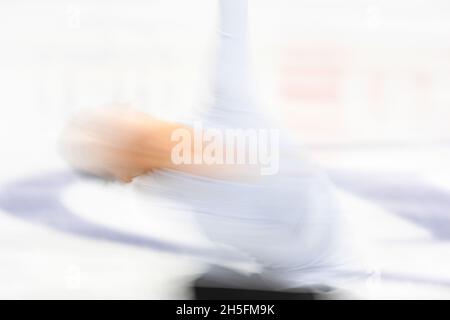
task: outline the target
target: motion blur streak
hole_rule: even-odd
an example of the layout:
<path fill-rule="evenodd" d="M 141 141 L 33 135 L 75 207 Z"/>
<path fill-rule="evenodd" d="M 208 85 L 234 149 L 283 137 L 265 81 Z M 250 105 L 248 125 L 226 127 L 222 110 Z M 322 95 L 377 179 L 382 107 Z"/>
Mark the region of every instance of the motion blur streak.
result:
<path fill-rule="evenodd" d="M 202 117 L 206 128 L 213 123 L 234 127 L 210 111 L 217 101 L 217 71 L 216 59 L 220 45 L 218 34 L 219 1 L 204 0 L 94 1 L 5 1 L 0 4 L 2 50 L 0 54 L 0 142 L 3 150 L 0 172 L 0 298 L 191 298 L 188 288 L 193 279 L 206 271 L 205 263 L 218 264 L 244 272 L 257 272 L 270 261 L 269 274 L 290 274 L 274 282 L 296 286 L 297 272 L 277 273 L 272 270 L 289 269 L 289 254 L 306 246 L 285 246 L 254 252 L 259 245 L 279 236 L 284 227 L 295 222 L 296 213 L 281 206 L 293 203 L 307 203 L 315 198 L 299 192 L 305 185 L 292 178 L 289 192 L 279 191 L 275 183 L 247 200 L 266 209 L 268 219 L 253 225 L 248 229 L 237 223 L 236 236 L 230 239 L 225 229 L 215 229 L 223 217 L 210 215 L 213 210 L 242 219 L 239 199 L 254 185 L 282 179 L 287 156 L 280 154 L 280 175 L 270 178 L 252 177 L 250 186 L 234 179 L 218 185 L 209 172 L 196 180 L 198 172 L 160 170 L 167 158 L 143 157 L 159 161 L 134 172 L 96 172 L 127 181 L 145 172 L 131 184 L 74 177 L 58 149 L 63 128 L 76 122 L 91 125 L 74 114 L 94 115 L 100 119 L 128 110 L 131 122 L 151 121 L 155 128 L 190 127 L 193 113 Z M 336 188 L 329 191 L 339 204 L 343 216 L 356 233 L 351 247 L 357 246 L 371 264 L 373 275 L 362 281 L 370 298 L 450 298 L 449 193 L 450 169 L 449 84 L 450 76 L 450 7 L 447 1 L 356 0 L 249 0 L 249 68 L 255 76 L 252 80 L 243 75 L 238 82 L 248 81 L 253 103 L 278 122 L 283 135 L 302 142 L 301 151 L 309 149 L 311 160 L 301 152 L 292 156 L 292 171 L 305 169 L 302 174 L 318 173 L 320 182 L 314 193 L 326 194 L 319 185 L 330 185 L 327 177 L 312 162 L 323 167 Z M 108 135 L 114 147 L 128 145 L 126 130 Z M 241 259 L 227 262 L 217 256 L 231 251 Z M 108 154 L 101 152 L 95 162 L 110 160 Z M 227 226 L 236 227 L 236 218 L 228 215 Z M 246 230 L 251 230 L 256 238 L 248 240 Z M 268 204 L 274 196 L 278 200 L 271 209 Z M 120 115 L 121 126 L 131 124 Z M 240 121 L 230 112 L 229 121 Z M 316 201 L 318 206 L 325 206 L 327 201 Z M 68 184 L 57 184 L 70 176 Z M 354 277 L 362 273 L 347 272 Z M 163 140 L 164 134 L 153 136 Z"/>

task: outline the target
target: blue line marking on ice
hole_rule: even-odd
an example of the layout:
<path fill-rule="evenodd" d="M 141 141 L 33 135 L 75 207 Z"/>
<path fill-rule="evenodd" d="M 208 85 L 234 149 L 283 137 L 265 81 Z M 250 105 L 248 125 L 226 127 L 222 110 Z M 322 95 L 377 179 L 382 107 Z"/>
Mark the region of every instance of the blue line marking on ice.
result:
<path fill-rule="evenodd" d="M 57 173 L 51 173 L 11 183 L 4 185 L 0 193 L 0 208 L 10 214 L 33 223 L 44 225 L 56 230 L 97 240 L 103 240 L 115 242 L 162 251 L 181 254 L 186 254 L 198 256 L 210 256 L 215 254 L 209 250 L 180 245 L 156 239 L 151 237 L 138 235 L 131 233 L 118 230 L 92 222 L 86 220 L 72 212 L 61 202 L 61 194 L 65 188 L 79 180 L 75 174 L 70 172 L 59 172 Z"/>

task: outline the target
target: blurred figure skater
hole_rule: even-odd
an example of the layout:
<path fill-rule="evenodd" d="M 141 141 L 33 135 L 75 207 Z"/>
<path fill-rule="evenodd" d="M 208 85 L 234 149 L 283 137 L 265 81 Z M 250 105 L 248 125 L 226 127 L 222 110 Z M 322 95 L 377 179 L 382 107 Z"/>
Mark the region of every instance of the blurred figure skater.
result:
<path fill-rule="evenodd" d="M 69 162 L 77 169 L 104 177 L 113 177 L 127 182 L 138 176 L 136 182 L 148 192 L 158 193 L 191 207 L 200 225 L 208 237 L 215 242 L 231 246 L 244 253 L 260 265 L 261 269 L 257 275 L 248 277 L 220 268 L 211 271 L 202 285 L 247 290 L 254 292 L 311 291 L 327 288 L 348 288 L 350 284 L 364 277 L 364 273 L 352 250 L 352 245 L 344 227 L 343 219 L 333 195 L 333 189 L 325 174 L 304 159 L 295 156 L 299 149 L 283 131 L 280 135 L 278 173 L 270 175 L 260 175 L 260 165 L 200 164 L 174 164 L 172 152 L 176 144 L 172 139 L 173 132 L 180 129 L 195 135 L 195 129 L 190 125 L 162 121 L 141 113 L 120 109 L 109 113 L 95 112 L 76 118 L 68 127 L 64 136 L 64 153 Z M 220 25 L 218 55 L 216 62 L 214 104 L 197 118 L 205 129 L 212 128 L 216 130 L 237 129 L 270 129 L 269 123 L 253 99 L 248 57 L 247 0 L 220 0 Z M 191 157 L 195 158 L 197 150 L 191 148 Z"/>

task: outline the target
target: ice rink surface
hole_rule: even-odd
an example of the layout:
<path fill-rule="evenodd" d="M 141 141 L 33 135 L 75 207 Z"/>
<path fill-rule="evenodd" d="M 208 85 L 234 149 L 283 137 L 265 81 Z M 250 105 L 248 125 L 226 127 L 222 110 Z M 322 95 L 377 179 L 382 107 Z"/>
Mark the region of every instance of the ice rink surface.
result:
<path fill-rule="evenodd" d="M 190 298 L 189 282 L 205 269 L 206 263 L 218 263 L 237 268 L 240 260 L 215 259 L 212 244 L 201 235 L 190 212 L 177 210 L 168 203 L 147 194 L 140 194 L 132 186 L 79 178 L 68 170 L 58 166 L 55 161 L 54 168 L 49 167 L 29 174 L 12 175 L 7 179 L 3 179 L 0 194 L 1 221 L 0 244 L 0 298 Z M 450 160 L 450 148 L 446 145 L 416 147 L 363 147 L 320 150 L 324 165 L 329 161 L 333 164 L 328 170 L 337 187 L 341 204 L 354 231 L 356 243 L 371 263 L 375 273 L 368 283 L 370 298 L 450 298 L 450 197 L 449 172 L 443 165 Z"/>

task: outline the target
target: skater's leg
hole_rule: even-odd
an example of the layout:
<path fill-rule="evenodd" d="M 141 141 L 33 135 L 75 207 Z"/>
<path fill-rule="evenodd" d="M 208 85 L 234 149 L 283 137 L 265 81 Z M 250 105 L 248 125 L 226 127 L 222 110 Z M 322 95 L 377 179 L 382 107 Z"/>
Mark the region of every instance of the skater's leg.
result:
<path fill-rule="evenodd" d="M 214 78 L 214 102 L 205 115 L 203 120 L 211 121 L 220 127 L 228 126 L 233 127 L 257 128 L 263 126 L 267 126 L 267 122 L 257 104 L 254 96 L 253 83 L 250 60 L 249 43 L 248 0 L 220 0 L 220 4 L 219 25 L 217 55 L 215 63 Z"/>

